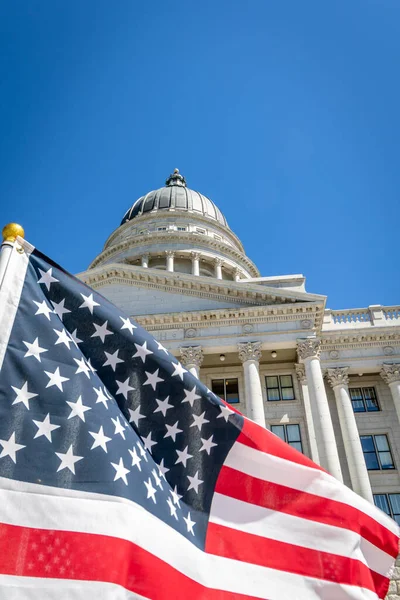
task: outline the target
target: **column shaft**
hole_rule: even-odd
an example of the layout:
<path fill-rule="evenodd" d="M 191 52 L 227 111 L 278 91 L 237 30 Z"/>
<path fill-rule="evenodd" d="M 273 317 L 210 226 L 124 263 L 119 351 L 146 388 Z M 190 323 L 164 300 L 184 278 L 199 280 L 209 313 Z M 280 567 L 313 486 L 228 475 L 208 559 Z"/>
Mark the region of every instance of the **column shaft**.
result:
<path fill-rule="evenodd" d="M 217 259 L 219 258 L 215 259 L 215 277 L 218 279 L 222 279 L 222 263 L 221 259 Z"/>
<path fill-rule="evenodd" d="M 169 272 L 173 272 L 174 270 L 174 252 L 170 251 L 166 251 L 166 270 Z"/>
<path fill-rule="evenodd" d="M 149 256 L 148 254 L 144 254 L 146 255 L 142 255 L 141 260 L 141 266 L 145 268 L 148 268 Z"/>
<path fill-rule="evenodd" d="M 192 274 L 196 276 L 199 276 L 199 264 L 200 254 L 196 252 L 192 252 L 191 254 L 192 260 Z"/>
<path fill-rule="evenodd" d="M 245 397 L 248 417 L 260 425 L 265 428 L 265 421 L 264 402 L 262 392 L 262 388 L 259 373 L 259 361 L 261 357 L 261 344 L 257 342 L 238 343 L 239 357 L 243 364 L 243 369 L 245 389 Z"/>
<path fill-rule="evenodd" d="M 316 435 L 312 415 L 309 392 L 305 372 L 305 368 L 303 364 L 296 364 L 295 366 L 298 379 L 301 386 L 306 421 L 309 439 L 311 459 L 318 464 L 320 464 Z"/>

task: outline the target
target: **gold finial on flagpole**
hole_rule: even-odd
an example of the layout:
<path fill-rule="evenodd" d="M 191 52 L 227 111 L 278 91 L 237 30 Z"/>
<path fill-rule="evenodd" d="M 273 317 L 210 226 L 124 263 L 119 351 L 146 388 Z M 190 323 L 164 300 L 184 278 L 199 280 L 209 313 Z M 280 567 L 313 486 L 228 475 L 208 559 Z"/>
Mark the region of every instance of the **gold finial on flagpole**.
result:
<path fill-rule="evenodd" d="M 10 223 L 5 225 L 2 231 L 3 242 L 11 242 L 11 243 L 15 242 L 17 235 L 24 239 L 24 234 L 25 234 L 24 230 L 22 226 L 16 223 Z"/>

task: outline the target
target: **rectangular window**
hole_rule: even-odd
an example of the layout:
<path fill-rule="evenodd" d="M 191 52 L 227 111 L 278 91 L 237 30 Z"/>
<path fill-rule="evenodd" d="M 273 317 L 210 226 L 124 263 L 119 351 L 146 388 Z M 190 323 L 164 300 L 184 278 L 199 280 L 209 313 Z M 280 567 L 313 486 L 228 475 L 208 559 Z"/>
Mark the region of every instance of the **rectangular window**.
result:
<path fill-rule="evenodd" d="M 222 237 L 216 234 L 214 234 L 214 238 L 218 241 L 221 241 L 222 238 L 220 238 Z"/>
<path fill-rule="evenodd" d="M 291 375 L 283 375 L 279 376 L 266 376 L 267 401 L 295 400 L 295 398 L 292 377 Z"/>
<path fill-rule="evenodd" d="M 223 399 L 227 402 L 233 404 L 240 402 L 239 396 L 238 383 L 238 379 L 232 378 L 228 379 L 220 379 L 212 380 L 212 391 L 218 396 Z"/>
<path fill-rule="evenodd" d="M 292 425 L 272 425 L 270 430 L 284 441 L 302 453 L 303 451 L 300 432 L 300 427 L 297 423 Z"/>
<path fill-rule="evenodd" d="M 204 229 L 196 228 L 196 232 L 200 234 L 204 235 L 206 234 L 206 230 Z"/>
<path fill-rule="evenodd" d="M 366 464 L 368 470 L 386 470 L 395 468 L 388 441 L 387 436 L 384 434 L 380 435 L 366 435 L 360 436 L 363 451 Z"/>
<path fill-rule="evenodd" d="M 363 388 L 349 388 L 350 395 L 352 402 L 353 410 L 355 413 L 362 412 L 375 412 L 380 410 L 377 400 L 375 389 L 374 387 L 367 387 Z"/>
<path fill-rule="evenodd" d="M 187 231 L 187 227 L 183 226 L 177 226 L 177 231 Z"/>
<path fill-rule="evenodd" d="M 148 230 L 140 230 L 139 233 L 139 235 L 145 234 L 147 231 Z"/>
<path fill-rule="evenodd" d="M 157 231 L 166 231 L 167 229 L 167 227 L 165 226 L 159 226 L 158 228 L 157 226 Z"/>
<path fill-rule="evenodd" d="M 374 501 L 375 505 L 392 518 L 400 525 L 400 493 L 395 493 L 393 494 L 374 494 Z"/>

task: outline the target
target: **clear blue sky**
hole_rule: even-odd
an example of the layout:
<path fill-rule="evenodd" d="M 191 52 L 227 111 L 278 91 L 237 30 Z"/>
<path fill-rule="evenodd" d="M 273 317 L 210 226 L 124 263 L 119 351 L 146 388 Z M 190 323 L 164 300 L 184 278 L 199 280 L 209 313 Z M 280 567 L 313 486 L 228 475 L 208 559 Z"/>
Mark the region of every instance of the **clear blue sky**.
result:
<path fill-rule="evenodd" d="M 399 0 L 283 0 L 155 1 L 117 0 L 12 0 L 0 4 L 0 196 L 2 224 L 15 220 L 25 227 L 27 239 L 72 272 L 84 271 L 132 202 L 143 193 L 161 186 L 172 169 L 178 166 L 191 187 L 213 198 L 264 276 L 304 273 L 308 291 L 327 295 L 330 308 L 360 307 L 378 303 L 389 305 L 400 303 L 399 263 L 400 9 Z"/>

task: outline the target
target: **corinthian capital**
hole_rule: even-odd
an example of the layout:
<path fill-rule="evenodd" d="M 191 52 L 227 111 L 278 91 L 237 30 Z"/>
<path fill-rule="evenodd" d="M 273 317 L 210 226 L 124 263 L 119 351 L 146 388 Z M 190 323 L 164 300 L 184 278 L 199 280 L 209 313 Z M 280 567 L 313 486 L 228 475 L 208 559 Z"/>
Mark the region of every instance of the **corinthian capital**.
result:
<path fill-rule="evenodd" d="M 190 346 L 188 347 L 180 347 L 181 363 L 185 366 L 191 365 L 195 365 L 196 367 L 200 367 L 203 361 L 203 352 L 201 346 Z"/>
<path fill-rule="evenodd" d="M 388 384 L 400 381 L 400 364 L 383 364 L 380 374 L 383 380 Z"/>
<path fill-rule="evenodd" d="M 327 378 L 330 384 L 333 388 L 338 385 L 348 385 L 349 381 L 348 372 L 348 367 L 340 367 L 336 368 L 327 368 Z"/>
<path fill-rule="evenodd" d="M 246 342 L 244 343 L 238 343 L 238 352 L 240 360 L 244 363 L 249 360 L 259 361 L 261 358 L 261 342 Z"/>
<path fill-rule="evenodd" d="M 304 364 L 300 363 L 296 363 L 295 366 L 296 374 L 298 379 L 301 384 L 306 384 L 307 382 Z"/>
<path fill-rule="evenodd" d="M 304 339 L 299 339 L 297 342 L 297 352 L 300 359 L 304 360 L 308 358 L 313 357 L 319 358 L 320 353 L 320 349 L 321 343 L 319 339 L 313 338 L 308 338 Z"/>

